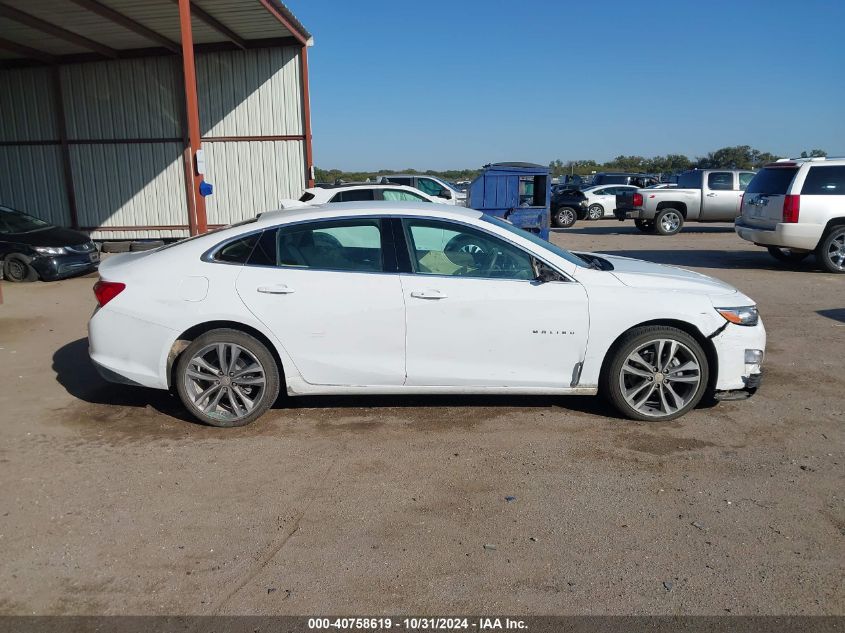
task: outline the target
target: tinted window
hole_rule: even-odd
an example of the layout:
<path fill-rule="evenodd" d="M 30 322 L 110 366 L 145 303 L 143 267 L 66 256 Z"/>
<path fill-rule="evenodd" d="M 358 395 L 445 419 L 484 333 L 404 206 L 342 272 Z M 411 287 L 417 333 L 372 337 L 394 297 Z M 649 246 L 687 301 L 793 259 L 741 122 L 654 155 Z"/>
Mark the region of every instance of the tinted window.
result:
<path fill-rule="evenodd" d="M 747 193 L 775 195 L 783 195 L 787 193 L 791 182 L 798 170 L 798 167 L 774 167 L 770 168 L 765 168 L 758 172 L 749 184 L 746 190 Z"/>
<path fill-rule="evenodd" d="M 259 245 L 255 249 L 249 261 L 250 265 L 266 265 L 323 270 L 369 272 L 382 272 L 381 228 L 378 220 L 360 219 L 313 222 L 281 227 L 264 232 Z"/>
<path fill-rule="evenodd" d="M 386 189 L 382 191 L 383 199 L 387 201 L 406 201 L 431 202 L 420 195 L 408 191 L 400 190 Z"/>
<path fill-rule="evenodd" d="M 391 177 L 387 179 L 391 183 L 409 186 L 412 184 L 412 179 L 408 177 Z"/>
<path fill-rule="evenodd" d="M 683 188 L 701 188 L 701 179 L 702 175 L 701 172 L 691 171 L 681 173 L 678 177 L 678 187 Z"/>
<path fill-rule="evenodd" d="M 517 247 L 489 234 L 464 226 L 447 222 L 420 220 L 405 220 L 412 261 L 416 273 L 477 278 L 532 280 L 535 276 L 531 256 Z"/>
<path fill-rule="evenodd" d="M 0 227 L 2 227 L 2 232 L 9 233 L 25 233 L 45 228 L 51 226 L 49 223 L 42 220 L 17 211 L 9 210 L 0 210 Z"/>
<path fill-rule="evenodd" d="M 733 174 L 730 172 L 714 172 L 709 174 L 708 175 L 708 188 L 712 190 L 733 190 Z"/>
<path fill-rule="evenodd" d="M 752 172 L 743 172 L 739 174 L 739 190 L 745 191 L 749 184 L 756 174 Z"/>
<path fill-rule="evenodd" d="M 260 232 L 243 238 L 228 244 L 216 252 L 214 256 L 214 260 L 223 262 L 243 264 L 247 262 L 260 236 Z"/>
<path fill-rule="evenodd" d="M 373 189 L 359 188 L 361 189 L 351 189 L 346 191 L 340 192 L 329 201 L 333 203 L 340 202 L 365 201 L 371 201 L 375 199 Z"/>
<path fill-rule="evenodd" d="M 845 195 L 845 166 L 815 166 L 810 168 L 801 191 L 802 194 L 813 195 Z"/>
<path fill-rule="evenodd" d="M 300 197 L 299 201 L 306 202 L 313 199 L 315 197 L 313 193 L 307 192 L 306 192 Z"/>

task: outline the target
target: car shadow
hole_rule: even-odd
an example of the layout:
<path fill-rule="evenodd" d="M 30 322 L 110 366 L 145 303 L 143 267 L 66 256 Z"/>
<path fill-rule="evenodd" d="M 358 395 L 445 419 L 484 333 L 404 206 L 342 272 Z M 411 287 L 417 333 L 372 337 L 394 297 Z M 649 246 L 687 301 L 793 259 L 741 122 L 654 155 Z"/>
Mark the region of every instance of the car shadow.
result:
<path fill-rule="evenodd" d="M 620 223 L 616 224 L 604 221 L 597 221 L 593 227 L 594 222 L 586 221 L 580 221 L 570 228 L 551 228 L 550 231 L 557 234 L 608 235 L 637 235 L 647 238 L 671 239 L 671 237 L 644 234 L 631 223 Z M 681 230 L 681 234 L 709 234 L 734 233 L 733 225 L 687 225 Z"/>
<path fill-rule="evenodd" d="M 615 410 L 600 397 L 570 396 L 491 395 L 375 395 L 307 396 L 289 397 L 282 395 L 274 405 L 273 409 L 340 408 L 423 408 L 472 407 L 544 409 L 564 409 L 605 418 L 622 419 Z M 82 338 L 63 346 L 54 353 L 52 367 L 58 383 L 73 397 L 90 404 L 143 408 L 150 407 L 163 414 L 192 423 L 200 424 L 187 413 L 177 395 L 169 391 L 109 383 L 100 376 L 88 356 L 88 339 Z"/>
<path fill-rule="evenodd" d="M 638 259 L 661 264 L 692 267 L 722 269 L 751 269 L 781 271 L 797 270 L 811 272 L 820 272 L 814 267 L 812 257 L 797 264 L 783 264 L 776 261 L 765 251 L 686 250 L 678 249 L 676 250 L 608 250 L 598 251 L 604 254 Z"/>
<path fill-rule="evenodd" d="M 845 308 L 838 308 L 834 309 L 828 309 L 815 311 L 820 315 L 828 318 L 834 320 L 845 323 Z"/>

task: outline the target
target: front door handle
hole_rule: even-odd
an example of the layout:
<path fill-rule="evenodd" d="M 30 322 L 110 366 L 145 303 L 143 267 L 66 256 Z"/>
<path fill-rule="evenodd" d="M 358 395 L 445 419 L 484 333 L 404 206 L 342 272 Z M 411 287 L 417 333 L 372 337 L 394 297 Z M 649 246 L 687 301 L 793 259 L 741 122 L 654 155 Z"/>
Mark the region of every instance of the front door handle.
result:
<path fill-rule="evenodd" d="M 256 289 L 259 293 L 272 294 L 290 294 L 296 291 L 285 284 L 277 284 L 275 285 L 264 286 L 260 286 Z"/>
<path fill-rule="evenodd" d="M 413 291 L 410 293 L 411 297 L 423 299 L 436 300 L 447 298 L 447 295 L 438 290 L 425 290 L 423 291 Z"/>
<path fill-rule="evenodd" d="M 708 197 L 714 197 L 717 195 L 714 193 L 709 193 L 705 195 Z"/>

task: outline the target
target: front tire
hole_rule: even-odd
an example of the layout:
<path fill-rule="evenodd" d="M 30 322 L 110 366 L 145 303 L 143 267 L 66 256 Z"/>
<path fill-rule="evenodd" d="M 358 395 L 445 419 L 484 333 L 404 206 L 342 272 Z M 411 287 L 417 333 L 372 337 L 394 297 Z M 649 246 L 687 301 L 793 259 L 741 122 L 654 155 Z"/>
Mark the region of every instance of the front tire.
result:
<path fill-rule="evenodd" d="M 672 208 L 669 208 L 659 211 L 655 218 L 655 229 L 658 234 L 663 235 L 673 235 L 678 233 L 682 228 L 684 223 L 684 219 L 681 212 Z"/>
<path fill-rule="evenodd" d="M 701 346 L 692 336 L 677 328 L 666 326 L 643 326 L 633 329 L 624 335 L 616 346 L 602 376 L 601 390 L 618 411 L 627 418 L 646 421 L 666 421 L 678 418 L 698 405 L 705 393 L 709 378 L 709 367 L 707 357 Z"/>
<path fill-rule="evenodd" d="M 804 260 L 809 254 L 809 252 L 797 252 L 787 248 L 773 247 L 767 247 L 768 253 L 775 259 L 781 262 L 791 264 L 797 264 Z"/>
<path fill-rule="evenodd" d="M 219 427 L 234 427 L 249 424 L 265 413 L 277 399 L 280 386 L 279 368 L 274 357 L 265 345 L 254 337 L 238 330 L 222 328 L 209 331 L 196 338 L 181 354 L 176 370 L 175 381 L 180 399 L 191 414 L 203 423 Z"/>
<path fill-rule="evenodd" d="M 32 282 L 38 280 L 38 273 L 26 260 L 22 255 L 12 254 L 6 257 L 3 263 L 3 277 L 8 281 L 17 283 Z"/>
<path fill-rule="evenodd" d="M 577 218 L 575 210 L 570 207 L 559 207 L 556 211 L 552 213 L 552 223 L 555 227 L 562 228 L 568 228 L 574 225 Z"/>
<path fill-rule="evenodd" d="M 589 206 L 588 211 L 588 219 L 594 221 L 602 219 L 604 215 L 604 209 L 602 205 L 598 204 L 594 204 Z"/>
<path fill-rule="evenodd" d="M 845 273 L 845 226 L 838 226 L 829 231 L 819 243 L 816 250 L 816 258 L 818 262 L 825 271 L 833 273 Z"/>

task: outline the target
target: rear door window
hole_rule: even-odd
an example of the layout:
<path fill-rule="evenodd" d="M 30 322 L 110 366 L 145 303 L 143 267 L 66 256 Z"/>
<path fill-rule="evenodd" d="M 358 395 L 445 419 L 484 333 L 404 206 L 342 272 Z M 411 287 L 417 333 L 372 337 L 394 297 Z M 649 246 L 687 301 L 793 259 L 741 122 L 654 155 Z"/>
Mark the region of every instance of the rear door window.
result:
<path fill-rule="evenodd" d="M 739 174 L 739 190 L 745 191 L 749 184 L 756 174 L 753 172 L 743 172 Z"/>
<path fill-rule="evenodd" d="M 733 177 L 733 172 L 713 172 L 708 175 L 708 188 L 712 190 L 734 190 Z"/>
<path fill-rule="evenodd" d="M 373 201 L 375 198 L 373 189 L 360 188 L 362 189 L 353 189 L 341 192 L 335 195 L 330 202 Z"/>
<path fill-rule="evenodd" d="M 756 174 L 747 187 L 746 192 L 750 194 L 784 195 L 788 192 L 790 184 L 798 170 L 798 167 L 773 167 L 769 168 L 765 168 Z"/>
<path fill-rule="evenodd" d="M 801 195 L 845 195 L 845 166 L 815 166 L 810 168 L 807 175 L 801 191 Z"/>
<path fill-rule="evenodd" d="M 407 191 L 395 189 L 384 189 L 382 192 L 383 200 L 388 201 L 404 201 L 427 202 L 431 202 L 420 195 Z"/>

